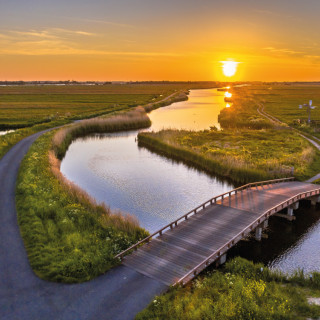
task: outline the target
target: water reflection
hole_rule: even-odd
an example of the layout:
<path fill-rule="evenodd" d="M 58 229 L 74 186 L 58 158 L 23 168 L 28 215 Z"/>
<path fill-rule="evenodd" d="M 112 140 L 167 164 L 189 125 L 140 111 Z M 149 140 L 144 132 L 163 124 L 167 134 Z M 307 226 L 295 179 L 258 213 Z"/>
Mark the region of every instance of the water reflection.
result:
<path fill-rule="evenodd" d="M 152 232 L 175 219 L 213 196 L 227 191 L 232 188 L 231 184 L 219 180 L 195 169 L 189 168 L 181 163 L 156 155 L 145 149 L 137 147 L 136 139 L 137 131 L 122 133 L 108 134 L 76 140 L 70 147 L 66 157 L 62 163 L 61 170 L 68 178 L 87 191 L 99 201 L 104 201 L 113 209 L 117 208 L 136 215 L 142 226 Z"/>
<path fill-rule="evenodd" d="M 220 125 L 218 121 L 218 116 L 220 112 L 225 106 L 224 97 L 224 93 L 216 90 L 217 89 L 210 89 L 206 90 L 191 90 L 189 96 L 189 100 L 176 103 L 168 107 L 158 109 L 150 113 L 149 116 L 152 122 L 152 126 L 149 130 L 157 131 L 164 129 L 172 128 L 176 129 L 197 130 L 209 129 L 211 126 L 215 126 L 220 130 Z"/>
<path fill-rule="evenodd" d="M 5 135 L 9 133 L 11 133 L 15 131 L 16 130 L 9 130 L 5 131 L 0 131 L 0 136 Z"/>
<path fill-rule="evenodd" d="M 269 239 L 264 239 L 260 242 L 253 240 L 241 242 L 228 253 L 230 257 L 240 255 L 256 262 L 262 262 L 266 264 L 271 268 L 280 270 L 284 272 L 291 273 L 299 268 L 304 270 L 305 272 L 320 271 L 320 257 L 319 253 L 320 241 L 320 212 L 319 208 L 311 207 L 308 201 L 303 201 L 299 208 L 295 213 L 297 219 L 293 222 L 289 222 L 283 219 L 272 217 L 269 221 L 269 225 L 267 233 Z"/>

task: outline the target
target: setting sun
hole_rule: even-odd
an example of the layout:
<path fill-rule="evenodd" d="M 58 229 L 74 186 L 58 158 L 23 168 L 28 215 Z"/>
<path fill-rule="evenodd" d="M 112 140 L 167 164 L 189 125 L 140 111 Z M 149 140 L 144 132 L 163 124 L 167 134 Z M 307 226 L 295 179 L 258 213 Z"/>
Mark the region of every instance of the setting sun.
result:
<path fill-rule="evenodd" d="M 222 66 L 224 75 L 228 77 L 234 76 L 237 70 L 237 66 L 239 62 L 231 61 L 222 61 Z"/>

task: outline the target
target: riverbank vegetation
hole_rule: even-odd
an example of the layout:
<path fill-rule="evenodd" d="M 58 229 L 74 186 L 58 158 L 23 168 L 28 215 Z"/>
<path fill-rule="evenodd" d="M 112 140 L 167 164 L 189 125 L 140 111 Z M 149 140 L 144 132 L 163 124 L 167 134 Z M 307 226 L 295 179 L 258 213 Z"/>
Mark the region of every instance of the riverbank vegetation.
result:
<path fill-rule="evenodd" d="M 320 273 L 314 273 L 307 278 L 302 272 L 298 272 L 292 276 L 286 276 L 270 270 L 261 264 L 254 264 L 242 258 L 237 258 L 227 263 L 224 267 L 218 270 L 207 272 L 193 281 L 185 287 L 172 288 L 166 293 L 153 299 L 150 305 L 136 316 L 136 320 L 163 319 L 184 319 L 188 320 L 195 319 L 247 320 L 254 319 L 272 320 L 277 319 L 297 319 L 316 318 L 320 316 L 320 306 L 309 304 L 307 298 L 312 297 L 320 298 Z"/>
<path fill-rule="evenodd" d="M 294 167 L 294 175 L 298 178 L 302 179 L 320 171 L 320 166 L 315 158 L 320 156 L 320 154 L 306 141 L 298 135 L 291 132 L 289 135 L 287 130 L 266 129 L 260 130 L 229 130 L 219 131 L 201 131 L 197 132 L 193 131 L 166 130 L 155 133 L 144 132 L 139 133 L 138 140 L 140 146 L 144 146 L 173 158 L 187 162 L 204 170 L 212 174 L 217 174 L 221 176 L 229 178 L 238 183 L 244 183 L 275 178 L 292 176 Z"/>
<path fill-rule="evenodd" d="M 94 119 L 75 124 L 53 133 L 48 133 L 38 139 L 31 147 L 20 168 L 16 194 L 16 199 L 19 225 L 31 266 L 38 276 L 48 280 L 62 282 L 79 282 L 89 280 L 106 271 L 119 262 L 114 259 L 115 255 L 145 237 L 147 233 L 144 229 L 140 228 L 137 221 L 132 216 L 124 215 L 119 212 L 112 213 L 105 205 L 98 205 L 94 199 L 78 187 L 64 178 L 60 171 L 60 162 L 56 156 L 56 152 L 62 155 L 72 138 L 93 132 L 109 132 L 113 130 L 127 130 L 151 124 L 142 107 L 125 114 L 103 119 Z"/>
<path fill-rule="evenodd" d="M 62 160 L 69 146 L 74 139 L 95 133 L 105 133 L 112 132 L 133 130 L 141 128 L 146 128 L 150 126 L 151 122 L 143 107 L 138 107 L 127 112 L 115 115 L 111 117 L 103 118 L 103 117 L 85 120 L 70 126 L 67 126 L 59 130 L 55 135 L 53 139 L 53 149 L 58 159 Z"/>

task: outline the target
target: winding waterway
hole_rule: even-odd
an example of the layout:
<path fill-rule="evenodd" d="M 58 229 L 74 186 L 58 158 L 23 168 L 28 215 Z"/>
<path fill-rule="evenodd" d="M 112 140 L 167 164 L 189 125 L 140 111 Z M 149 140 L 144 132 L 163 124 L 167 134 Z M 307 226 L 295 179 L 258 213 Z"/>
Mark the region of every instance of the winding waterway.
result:
<path fill-rule="evenodd" d="M 70 146 L 61 165 L 61 171 L 69 179 L 85 190 L 99 202 L 104 202 L 109 205 L 111 209 L 118 209 L 124 212 L 129 212 L 137 217 L 141 226 L 152 232 L 175 219 L 210 198 L 233 188 L 233 185 L 200 171 L 158 155 L 138 146 L 136 138 L 139 131 L 131 131 L 111 134 L 96 135 L 75 140 Z M 242 242 L 231 251 L 231 255 L 241 255 L 255 261 L 261 261 L 272 267 L 288 272 L 300 267 L 306 271 L 320 270 L 320 257 L 318 250 L 320 243 L 320 211 L 303 207 L 297 212 L 297 220 L 291 223 L 277 219 L 271 219 L 269 230 L 269 239 L 264 239 L 259 243 L 255 241 Z M 152 111 L 149 115 L 153 125 L 149 130 L 157 131 L 166 128 L 199 130 L 208 129 L 212 126 L 219 128 L 218 115 L 222 109 L 226 107 L 224 100 L 224 93 L 213 89 L 205 90 L 191 90 L 188 101 L 175 103 L 170 106 Z"/>

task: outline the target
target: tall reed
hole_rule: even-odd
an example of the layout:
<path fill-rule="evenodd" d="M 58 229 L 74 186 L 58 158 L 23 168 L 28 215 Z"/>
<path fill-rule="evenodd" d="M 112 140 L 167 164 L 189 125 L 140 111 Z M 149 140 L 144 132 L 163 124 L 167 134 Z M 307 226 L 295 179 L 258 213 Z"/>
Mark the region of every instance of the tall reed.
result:
<path fill-rule="evenodd" d="M 53 139 L 53 149 L 58 159 L 62 160 L 69 146 L 74 139 L 94 133 L 104 133 L 131 130 L 142 128 L 146 128 L 150 126 L 151 122 L 142 106 L 134 109 L 134 110 L 107 118 L 96 118 L 84 120 L 59 130 L 55 135 Z"/>

